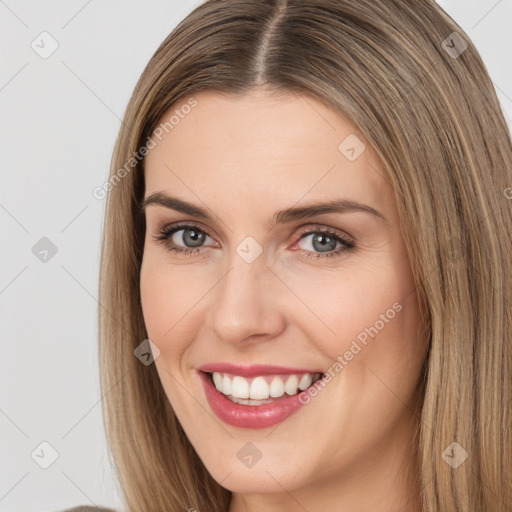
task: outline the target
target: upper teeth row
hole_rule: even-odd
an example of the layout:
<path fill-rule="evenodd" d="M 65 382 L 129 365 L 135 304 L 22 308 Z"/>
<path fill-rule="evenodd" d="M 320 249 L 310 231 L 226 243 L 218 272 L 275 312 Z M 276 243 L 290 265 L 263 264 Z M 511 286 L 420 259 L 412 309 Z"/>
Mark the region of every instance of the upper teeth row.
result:
<path fill-rule="evenodd" d="M 279 376 L 270 376 L 270 385 L 262 375 L 252 379 L 247 379 L 241 376 L 235 376 L 224 373 L 213 372 L 212 376 L 213 382 L 217 390 L 225 395 L 230 395 L 236 398 L 247 399 L 266 399 L 270 397 L 277 398 L 283 396 L 285 392 L 289 395 L 294 395 L 307 388 L 316 380 L 321 376 L 317 374 L 303 374 L 300 379 L 298 375 L 292 374 L 287 377 L 286 382 Z"/>

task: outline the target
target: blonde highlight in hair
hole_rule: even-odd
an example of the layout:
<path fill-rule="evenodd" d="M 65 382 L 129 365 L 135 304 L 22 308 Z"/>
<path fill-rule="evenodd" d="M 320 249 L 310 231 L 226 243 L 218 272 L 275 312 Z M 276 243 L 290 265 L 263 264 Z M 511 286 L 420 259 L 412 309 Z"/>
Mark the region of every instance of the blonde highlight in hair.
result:
<path fill-rule="evenodd" d="M 424 512 L 510 512 L 512 508 L 511 428 L 512 224 L 511 203 L 504 192 L 512 186 L 512 142 L 493 85 L 476 49 L 463 31 L 434 1 L 362 0 L 208 0 L 193 10 L 165 39 L 147 65 L 128 104 L 113 155 L 111 176 L 144 146 L 169 107 L 203 89 L 238 96 L 260 86 L 277 95 L 290 91 L 316 98 L 350 119 L 377 152 L 396 195 L 403 233 L 423 313 L 422 327 L 429 336 L 416 441 Z M 132 352 L 147 336 L 141 309 L 139 281 L 146 223 L 140 208 L 144 193 L 144 161 L 140 162 L 110 189 L 107 201 L 102 248 L 99 296 L 99 349 L 104 421 L 112 457 L 129 511 L 137 512 L 167 510 L 228 511 L 231 493 L 213 480 L 185 435 L 162 388 L 154 365 L 143 366 Z M 470 454 L 465 463 L 454 469 L 442 459 L 442 452 L 455 441 Z M 456 33 L 469 45 L 458 57 L 450 55 L 443 43 Z"/>

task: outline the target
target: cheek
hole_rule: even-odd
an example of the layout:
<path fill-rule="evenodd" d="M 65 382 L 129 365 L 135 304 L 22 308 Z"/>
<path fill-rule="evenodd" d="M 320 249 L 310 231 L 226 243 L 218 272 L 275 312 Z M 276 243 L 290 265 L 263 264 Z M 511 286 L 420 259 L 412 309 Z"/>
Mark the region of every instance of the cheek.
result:
<path fill-rule="evenodd" d="M 198 337 L 199 330 L 204 323 L 205 310 L 208 306 L 208 293 L 214 285 L 216 276 L 211 272 L 199 272 L 196 265 L 173 265 L 163 256 L 150 249 L 144 255 L 140 275 L 140 284 L 141 302 L 144 321 L 148 337 L 160 348 L 161 356 L 156 361 L 157 367 L 164 367 L 174 375 L 188 371 L 189 359 L 194 349 L 194 342 Z M 161 374 L 165 388 L 174 386 L 172 379 L 168 382 L 168 376 Z"/>
<path fill-rule="evenodd" d="M 176 355 L 182 353 L 185 347 L 180 346 L 179 340 L 184 339 L 178 332 L 183 325 L 179 321 L 185 314 L 184 309 L 188 301 L 185 296 L 186 288 L 180 287 L 175 278 L 170 274 L 168 266 L 163 265 L 159 262 L 152 262 L 148 254 L 142 265 L 140 279 L 141 303 L 144 321 L 148 337 L 159 347 L 162 356 L 155 361 L 158 368 L 162 365 L 171 370 L 168 365 L 168 361 L 177 361 Z"/>
<path fill-rule="evenodd" d="M 167 279 L 163 278 L 157 267 L 146 263 L 147 259 L 142 266 L 140 280 L 141 302 L 144 320 L 149 337 L 160 338 L 170 326 L 169 319 L 164 311 L 172 311 L 172 303 L 168 289 L 169 284 Z"/>
<path fill-rule="evenodd" d="M 368 346 L 371 340 L 376 339 L 393 341 L 396 345 L 400 345 L 415 330 L 417 322 L 417 308 L 412 291 L 414 285 L 404 272 L 394 271 L 393 267 L 382 265 L 378 268 L 369 266 L 364 269 L 337 269 L 331 272 L 326 270 L 296 274 L 291 273 L 283 278 L 296 295 L 289 300 L 295 303 L 293 321 L 301 326 L 302 331 L 310 334 L 312 340 L 322 346 L 322 351 L 334 359 L 348 349 L 353 341 L 357 341 L 361 347 Z"/>
<path fill-rule="evenodd" d="M 182 381 L 183 375 L 183 365 L 190 340 L 194 338 L 193 326 L 197 324 L 197 320 L 194 316 L 193 304 L 197 302 L 197 293 L 195 289 L 183 282 L 182 273 L 173 268 L 160 257 L 156 257 L 149 251 L 144 255 L 140 276 L 140 284 L 141 302 L 144 321 L 148 337 L 160 349 L 160 355 L 155 361 L 155 365 L 165 392 L 175 411 L 182 419 L 198 411 L 188 411 L 188 407 L 192 406 L 182 392 L 182 387 L 177 383 Z"/>
<path fill-rule="evenodd" d="M 141 304 L 145 323 L 149 336 L 163 341 L 172 338 L 176 330 L 182 326 L 193 312 L 194 306 L 205 292 L 207 285 L 199 276 L 195 275 L 186 267 L 170 265 L 161 255 L 157 255 L 151 248 L 144 255 L 140 275 Z"/>
<path fill-rule="evenodd" d="M 424 358 L 425 344 L 418 336 L 419 311 L 412 276 L 403 271 L 403 265 L 379 267 L 333 273 L 325 278 L 317 273 L 315 280 L 298 279 L 290 286 L 316 315 L 305 310 L 303 305 L 299 305 L 301 313 L 294 313 L 294 322 L 316 348 L 328 357 L 326 369 L 333 379 L 333 390 L 337 389 L 347 406 L 342 415 L 357 411 L 360 418 L 366 418 L 368 410 L 360 404 L 371 404 L 370 409 L 376 411 L 383 407 L 382 414 L 389 415 L 392 406 L 399 406 L 402 402 L 395 397 L 399 396 L 405 403 L 412 397 L 417 384 Z"/>

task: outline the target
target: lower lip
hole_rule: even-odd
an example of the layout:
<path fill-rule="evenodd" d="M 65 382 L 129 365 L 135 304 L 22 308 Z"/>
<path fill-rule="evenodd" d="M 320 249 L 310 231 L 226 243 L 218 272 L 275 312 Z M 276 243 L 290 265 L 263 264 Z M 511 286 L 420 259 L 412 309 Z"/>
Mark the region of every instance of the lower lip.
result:
<path fill-rule="evenodd" d="M 304 405 L 299 399 L 303 392 L 297 394 L 277 401 L 270 404 L 251 406 L 232 402 L 216 389 L 210 378 L 209 374 L 200 371 L 199 373 L 205 392 L 206 396 L 211 408 L 218 417 L 226 423 L 236 427 L 245 428 L 265 428 L 278 424 L 286 419 Z"/>

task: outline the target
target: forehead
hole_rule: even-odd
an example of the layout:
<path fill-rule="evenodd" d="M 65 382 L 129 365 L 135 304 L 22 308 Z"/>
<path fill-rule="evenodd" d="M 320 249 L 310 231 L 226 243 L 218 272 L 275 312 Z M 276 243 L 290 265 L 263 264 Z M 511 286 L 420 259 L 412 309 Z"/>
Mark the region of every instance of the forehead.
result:
<path fill-rule="evenodd" d="M 220 201 L 229 198 L 243 199 L 248 206 L 263 207 L 262 199 L 275 200 L 279 206 L 292 204 L 299 201 L 336 199 L 342 197 L 364 201 L 382 209 L 390 208 L 390 190 L 384 179 L 384 171 L 372 148 L 349 120 L 313 97 L 290 93 L 273 96 L 263 91 L 252 92 L 241 96 L 227 95 L 204 90 L 176 103 L 163 116 L 153 138 L 156 145 L 146 156 L 145 177 L 147 193 L 164 191 L 190 199 L 195 195 L 201 198 L 216 198 Z"/>

